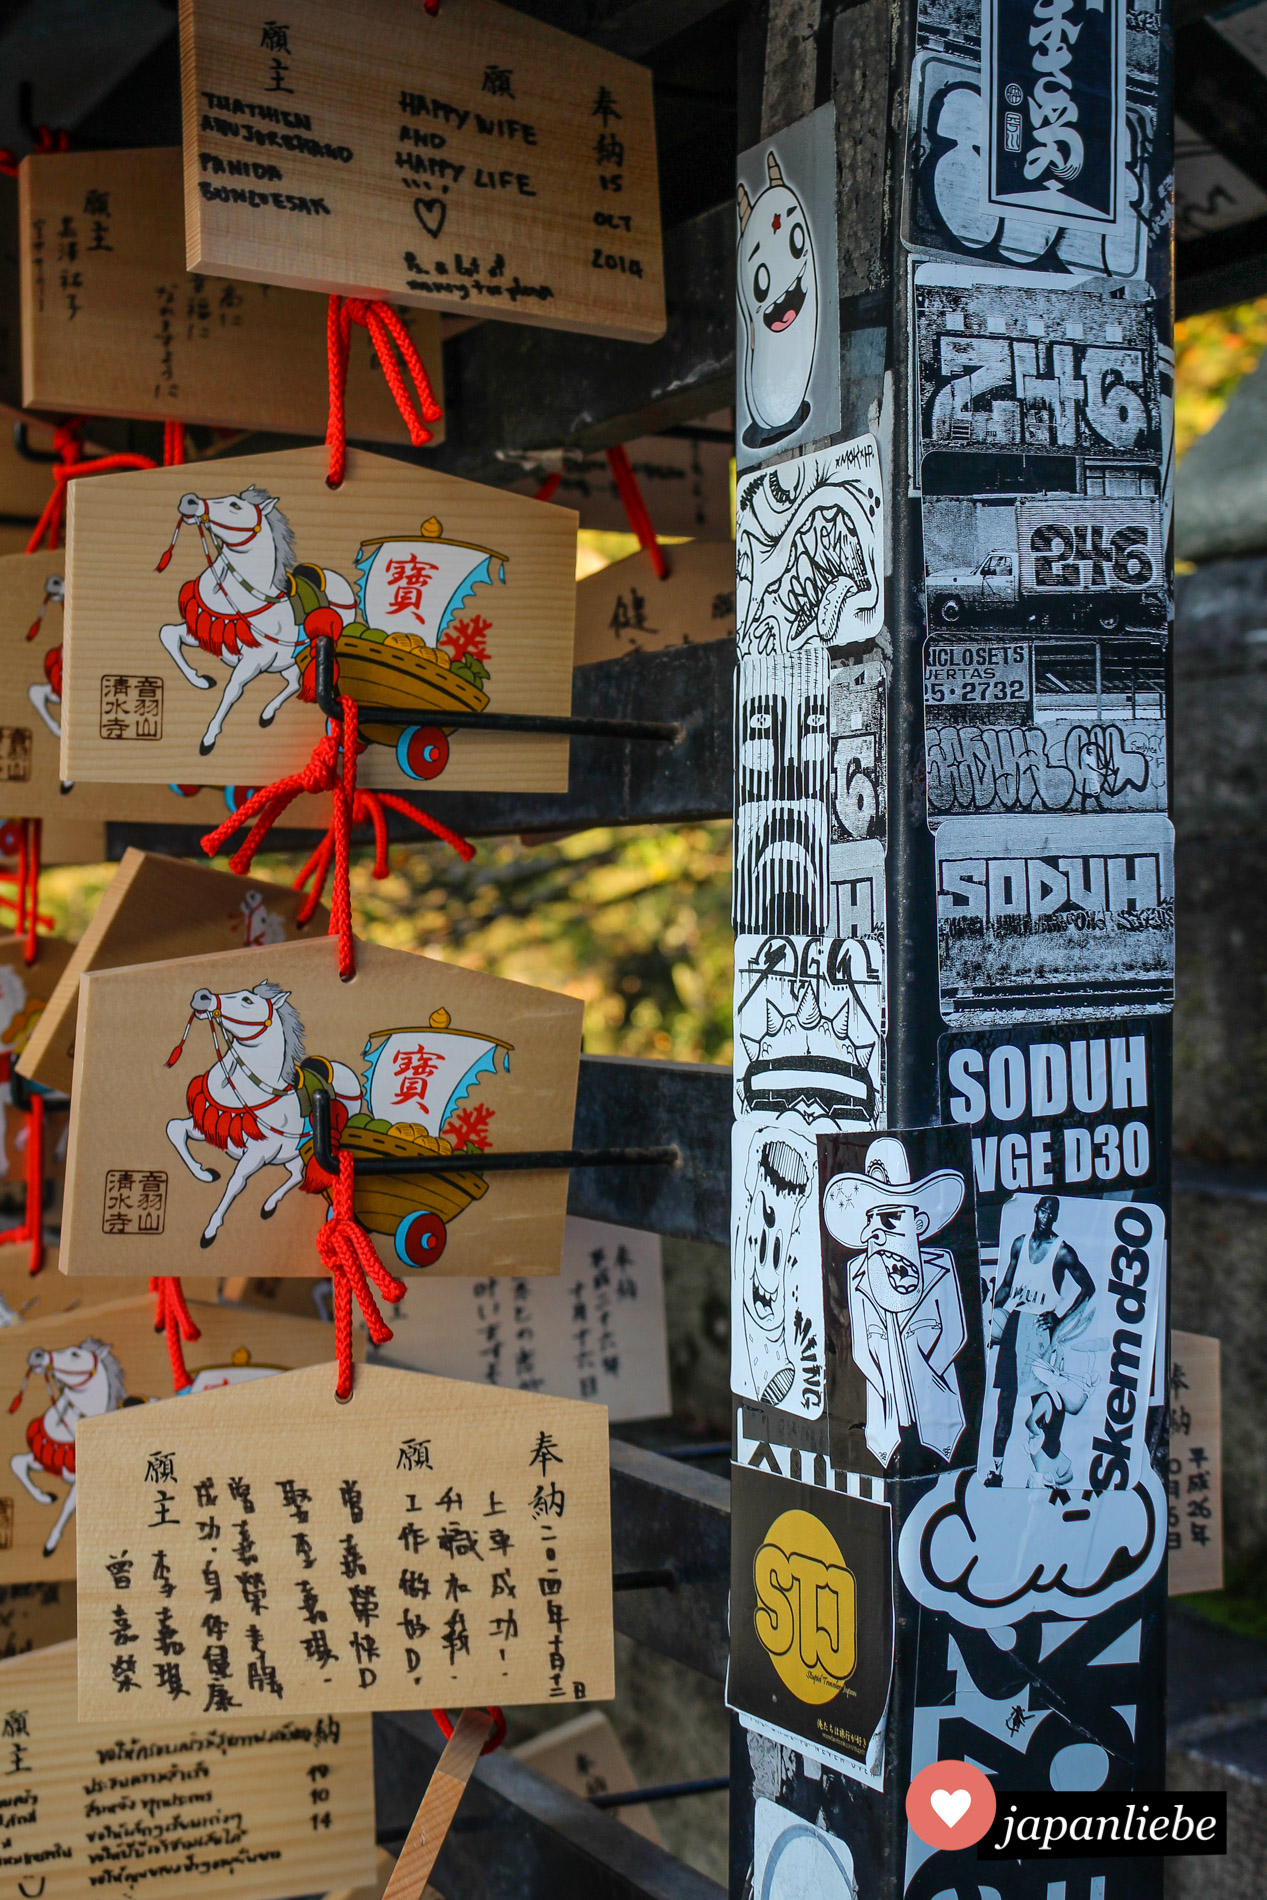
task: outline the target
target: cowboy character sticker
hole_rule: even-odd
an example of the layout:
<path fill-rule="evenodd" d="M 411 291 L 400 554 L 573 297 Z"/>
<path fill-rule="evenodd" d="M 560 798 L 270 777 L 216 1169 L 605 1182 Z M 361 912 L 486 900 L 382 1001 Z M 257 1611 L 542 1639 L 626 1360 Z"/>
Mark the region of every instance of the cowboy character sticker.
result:
<path fill-rule="evenodd" d="M 829 1331 L 835 1332 L 828 1399 L 833 1461 L 864 1471 L 906 1475 L 972 1462 L 981 1390 L 981 1329 L 974 1200 L 967 1138 L 958 1131 L 929 1129 L 870 1137 L 820 1137 L 819 1152 Z"/>
<path fill-rule="evenodd" d="M 360 707 L 361 782 L 399 788 L 443 776 L 443 789 L 563 790 L 567 781 L 567 742 L 549 734 L 453 729 L 444 714 L 569 714 L 575 605 L 575 516 L 566 510 L 362 453 L 352 453 L 342 485 L 330 489 L 322 449 L 217 461 L 197 489 L 186 466 L 102 477 L 93 496 L 71 493 L 68 528 L 62 777 L 87 781 L 260 786 L 304 767 L 325 729 L 314 668 L 319 641 L 331 646 L 337 693 Z M 404 715 L 398 724 L 372 718 L 376 706 Z M 137 710 L 138 682 L 146 684 L 146 717 Z"/>
<path fill-rule="evenodd" d="M 358 945 L 356 982 L 339 982 L 336 942 L 325 938 L 87 973 L 81 980 L 73 1091 L 74 1121 L 65 1257 L 73 1273 L 118 1272 L 121 1245 L 140 1246 L 154 1274 L 204 1270 L 226 1227 L 234 1274 L 317 1276 L 322 1270 L 315 1240 L 329 1209 L 330 1176 L 318 1153 L 317 1097 L 327 1103 L 332 1147 L 399 1166 L 356 1179 L 355 1212 L 386 1265 L 458 1273 L 556 1273 L 561 1256 L 567 1177 L 563 1170 L 480 1172 L 482 1154 L 570 1147 L 579 1055 L 581 1005 L 576 1000 L 369 944 Z M 139 1085 L 121 1095 L 117 1086 L 121 1048 Z"/>

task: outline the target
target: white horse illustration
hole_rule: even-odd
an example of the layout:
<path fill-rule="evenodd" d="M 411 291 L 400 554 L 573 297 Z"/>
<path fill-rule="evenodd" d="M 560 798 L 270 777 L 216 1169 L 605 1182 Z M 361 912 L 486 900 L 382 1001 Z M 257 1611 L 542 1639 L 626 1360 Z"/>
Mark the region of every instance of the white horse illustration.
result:
<path fill-rule="evenodd" d="M 199 745 L 203 757 L 212 751 L 229 712 L 252 680 L 265 673 L 281 673 L 284 685 L 259 714 L 259 725 L 269 727 L 280 707 L 300 689 L 300 675 L 296 655 L 306 639 L 287 582 L 294 559 L 292 530 L 276 498 L 254 484 L 237 494 L 208 498 L 189 492 L 179 499 L 177 529 L 159 567 L 165 567 L 183 524 L 198 528 L 207 562 L 204 572 L 180 587 L 180 621 L 162 626 L 159 639 L 185 678 L 198 689 L 213 688 L 215 680 L 194 670 L 183 657 L 182 648 L 198 648 L 232 668 L 219 705 Z M 353 589 L 341 574 L 322 570 L 325 593 L 338 622 L 346 626 L 356 612 Z"/>
<path fill-rule="evenodd" d="M 263 1202 L 261 1218 L 269 1219 L 285 1196 L 302 1181 L 306 1166 L 299 1147 L 309 1132 L 308 1120 L 297 1093 L 298 1069 L 305 1054 L 303 1025 L 286 989 L 265 980 L 252 989 L 220 994 L 204 988 L 194 992 L 186 1037 L 194 1019 L 209 1021 L 219 1061 L 189 1084 L 186 1096 L 187 1116 L 168 1121 L 166 1134 L 194 1177 L 207 1184 L 219 1179 L 219 1171 L 203 1166 L 190 1153 L 188 1143 L 195 1138 L 221 1149 L 237 1164 L 200 1240 L 204 1249 L 213 1243 L 229 1208 L 253 1175 L 266 1165 L 285 1168 L 287 1179 Z M 347 1114 L 360 1108 L 363 1090 L 351 1068 L 333 1063 L 334 1096 Z M 173 1065 L 183 1049 L 184 1038 L 168 1062 Z"/>
<path fill-rule="evenodd" d="M 119 1408 L 126 1397 L 124 1377 L 115 1354 L 105 1342 L 89 1336 L 78 1345 L 55 1351 L 31 1350 L 22 1387 L 9 1409 L 16 1412 L 32 1372 L 43 1372 L 52 1402 L 40 1417 L 30 1420 L 26 1435 L 29 1451 L 13 1455 L 10 1461 L 13 1474 L 37 1503 L 53 1506 L 57 1497 L 36 1485 L 32 1473 L 39 1470 L 60 1479 L 70 1487 L 43 1548 L 46 1556 L 55 1551 L 76 1504 L 75 1445 L 77 1424 L 81 1418 L 99 1416 Z"/>
<path fill-rule="evenodd" d="M 34 710 L 55 737 L 60 739 L 60 716 L 63 661 L 62 648 L 60 644 L 45 654 L 43 665 L 45 680 L 28 687 L 28 698 Z M 34 640 L 41 631 L 47 607 L 54 602 L 61 604 L 64 600 L 64 575 L 54 574 L 47 577 L 40 609 L 25 638 L 28 642 Z"/>

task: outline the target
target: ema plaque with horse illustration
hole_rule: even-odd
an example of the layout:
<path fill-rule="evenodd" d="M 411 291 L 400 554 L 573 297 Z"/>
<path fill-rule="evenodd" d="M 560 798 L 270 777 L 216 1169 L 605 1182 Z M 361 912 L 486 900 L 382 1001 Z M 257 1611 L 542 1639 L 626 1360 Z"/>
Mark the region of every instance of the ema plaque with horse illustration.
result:
<path fill-rule="evenodd" d="M 164 1335 L 153 1328 L 153 1300 L 144 1295 L 31 1319 L 0 1331 L 0 1392 L 7 1402 L 0 1414 L 0 1583 L 76 1576 L 77 1432 L 82 1421 L 173 1397 L 171 1369 Z M 320 1321 L 266 1313 L 258 1309 L 193 1302 L 190 1309 L 202 1337 L 186 1346 L 186 1362 L 193 1384 L 182 1398 L 303 1366 L 323 1365 L 334 1355 L 331 1329 Z"/>
<path fill-rule="evenodd" d="M 326 725 L 314 700 L 316 643 L 333 643 L 338 691 L 368 710 L 360 723 L 362 784 L 405 790 L 554 791 L 567 789 L 568 740 L 553 735 L 445 729 L 446 712 L 565 716 L 570 712 L 575 602 L 575 513 L 354 450 L 342 486 L 330 489 L 323 447 L 101 477 L 71 487 L 67 530 L 64 668 L 59 675 L 62 780 L 171 786 L 258 786 L 304 768 Z M 417 714 L 417 723 L 385 724 L 369 716 L 375 705 Z"/>
<path fill-rule="evenodd" d="M 60 762 L 65 652 L 63 636 L 66 554 L 58 551 L 0 556 L 0 774 L 4 810 L 10 818 L 40 818 L 45 825 L 43 859 L 49 861 L 50 825 L 87 830 L 104 822 L 200 825 L 214 829 L 241 800 L 242 787 L 189 783 L 107 783 L 63 780 Z M 288 809 L 288 824 L 323 828 L 328 821 L 328 799 L 303 795 Z M 64 861 L 93 862 L 104 856 L 104 837 L 89 850 Z M 142 675 L 141 700 L 161 695 L 162 681 Z"/>
<path fill-rule="evenodd" d="M 390 1271 L 421 1268 L 437 1274 L 556 1274 L 562 1258 L 567 1171 L 479 1172 L 482 1154 L 569 1148 L 578 1076 L 582 1004 L 576 999 L 369 943 L 358 944 L 355 981 L 339 981 L 337 943 L 328 937 L 85 974 L 80 982 L 62 1254 L 71 1275 L 209 1272 L 222 1259 L 233 1275 L 312 1277 L 322 1270 L 315 1239 L 329 1209 L 325 1175 L 314 1156 L 313 1094 L 320 1089 L 330 1098 L 332 1140 L 364 1156 L 453 1158 L 453 1168 L 360 1179 L 355 1210 Z"/>

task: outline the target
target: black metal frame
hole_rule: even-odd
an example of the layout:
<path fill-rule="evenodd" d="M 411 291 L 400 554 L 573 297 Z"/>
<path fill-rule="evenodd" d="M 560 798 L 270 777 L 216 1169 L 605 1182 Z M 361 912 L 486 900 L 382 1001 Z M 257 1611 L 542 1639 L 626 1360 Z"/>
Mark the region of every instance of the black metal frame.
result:
<path fill-rule="evenodd" d="M 683 733 L 680 723 L 546 715 L 451 711 L 424 713 L 400 708 L 358 705 L 358 717 L 362 724 L 384 724 L 405 727 L 476 730 L 643 741 L 673 744 L 679 741 Z M 318 636 L 313 643 L 314 700 L 327 719 L 341 726 L 343 714 L 337 687 L 337 666 L 334 641 L 328 636 Z"/>
<path fill-rule="evenodd" d="M 482 1153 L 472 1156 L 457 1154 L 397 1158 L 354 1154 L 354 1173 L 360 1175 L 412 1175 L 432 1173 L 507 1171 L 553 1171 L 583 1167 L 610 1166 L 676 1166 L 681 1157 L 677 1147 L 660 1147 Z M 339 1173 L 339 1155 L 347 1150 L 335 1150 L 332 1138 L 331 1099 L 327 1091 L 318 1089 L 311 1092 L 311 1118 L 314 1158 L 327 1173 Z"/>

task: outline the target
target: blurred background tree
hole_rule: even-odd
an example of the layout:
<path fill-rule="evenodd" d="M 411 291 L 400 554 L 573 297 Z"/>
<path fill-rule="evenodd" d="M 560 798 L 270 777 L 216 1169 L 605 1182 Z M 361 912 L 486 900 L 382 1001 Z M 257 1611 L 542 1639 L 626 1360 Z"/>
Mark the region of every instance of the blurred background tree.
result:
<path fill-rule="evenodd" d="M 1267 342 L 1267 297 L 1188 319 L 1176 325 L 1175 435 L 1177 456 L 1181 458 L 1193 441 L 1214 426 L 1242 377 L 1254 369 Z"/>

